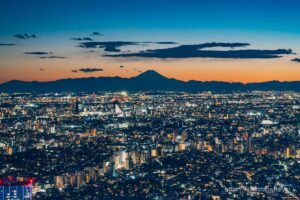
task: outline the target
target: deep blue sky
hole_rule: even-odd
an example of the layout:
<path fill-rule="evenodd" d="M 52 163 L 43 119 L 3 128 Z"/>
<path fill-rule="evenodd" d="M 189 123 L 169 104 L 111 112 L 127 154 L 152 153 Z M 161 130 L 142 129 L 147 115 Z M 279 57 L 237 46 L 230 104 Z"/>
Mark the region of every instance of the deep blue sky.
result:
<path fill-rule="evenodd" d="M 57 0 L 1 0 L 0 13 L 1 34 L 13 33 L 17 31 L 48 32 L 52 32 L 72 30 L 105 29 L 118 29 L 122 28 L 131 29 L 159 28 L 168 29 L 196 28 L 211 29 L 209 28 L 226 29 L 243 29 L 252 30 L 279 31 L 293 33 L 300 33 L 299 18 L 300 20 L 300 1 L 296 0 L 193 0 L 174 0 L 170 1 L 162 0 L 150 0 L 148 1 L 138 0 L 71 0 L 67 1 Z"/>

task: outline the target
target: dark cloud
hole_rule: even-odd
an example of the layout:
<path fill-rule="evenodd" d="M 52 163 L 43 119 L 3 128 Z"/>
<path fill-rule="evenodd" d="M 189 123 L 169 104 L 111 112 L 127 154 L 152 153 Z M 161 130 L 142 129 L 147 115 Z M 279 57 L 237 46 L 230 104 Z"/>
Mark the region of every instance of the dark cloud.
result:
<path fill-rule="evenodd" d="M 12 43 L 0 43 L 0 46 L 14 46 L 16 44 Z"/>
<path fill-rule="evenodd" d="M 293 53 L 291 49 L 264 50 L 254 49 L 232 50 L 204 50 L 204 48 L 223 47 L 233 48 L 240 47 L 245 47 L 251 44 L 247 43 L 203 43 L 205 44 L 191 45 L 183 45 L 176 47 L 169 48 L 163 49 L 158 49 L 142 51 L 137 53 L 132 53 L 112 55 L 105 55 L 111 57 L 133 57 L 156 58 L 230 58 L 249 59 L 258 58 L 256 59 L 263 58 L 276 58 L 283 57 L 280 55 L 287 54 L 291 54 Z"/>
<path fill-rule="evenodd" d="M 71 40 L 78 41 L 93 41 L 93 39 L 89 37 L 85 37 L 81 38 L 79 37 L 77 38 L 71 38 Z"/>
<path fill-rule="evenodd" d="M 52 52 L 48 52 L 39 51 L 35 52 L 24 52 L 24 54 L 35 55 L 45 55 L 52 54 Z"/>
<path fill-rule="evenodd" d="M 41 68 L 38 69 L 43 72 L 46 71 L 45 69 Z"/>
<path fill-rule="evenodd" d="M 88 41 L 93 41 L 93 39 L 89 37 L 84 37 L 83 40 Z"/>
<path fill-rule="evenodd" d="M 34 34 L 28 35 L 30 34 L 24 34 L 25 38 L 36 38 L 36 35 Z"/>
<path fill-rule="evenodd" d="M 35 52 L 24 52 L 24 54 L 31 55 L 36 55 L 41 56 L 37 58 L 44 59 L 64 59 L 69 57 L 59 56 L 51 55 L 54 53 L 52 52 L 37 51 Z"/>
<path fill-rule="evenodd" d="M 142 43 L 146 43 L 159 44 L 177 44 L 179 43 L 167 41 L 165 42 L 146 42 L 148 41 Z"/>
<path fill-rule="evenodd" d="M 17 38 L 20 39 L 26 39 L 26 37 L 22 34 L 17 34 L 13 36 Z"/>
<path fill-rule="evenodd" d="M 69 57 L 57 56 L 40 56 L 42 57 L 38 57 L 42 59 L 48 59 L 46 58 L 51 59 L 65 59 Z"/>
<path fill-rule="evenodd" d="M 95 36 L 104 36 L 104 34 L 97 32 L 93 32 L 92 35 Z"/>
<path fill-rule="evenodd" d="M 16 34 L 13 36 L 19 39 L 25 39 L 36 38 L 36 35 L 34 34 L 30 34 L 24 33 L 26 34 Z"/>
<path fill-rule="evenodd" d="M 177 44 L 173 42 L 135 42 L 117 41 L 112 41 L 110 42 L 86 42 L 80 43 L 78 47 L 87 48 L 101 48 L 105 50 L 107 52 L 121 52 L 120 47 L 124 46 L 135 45 L 141 45 L 149 43 L 162 44 Z"/>
<path fill-rule="evenodd" d="M 117 41 L 113 41 L 111 42 L 86 42 L 80 43 L 80 46 L 78 47 L 87 48 L 103 48 L 105 51 L 110 52 L 120 52 L 121 50 L 120 51 L 119 47 L 131 45 L 137 45 L 141 44 L 138 42 L 129 42 Z"/>
<path fill-rule="evenodd" d="M 82 41 L 82 38 L 71 38 L 71 40 L 78 41 Z"/>
<path fill-rule="evenodd" d="M 79 72 L 88 73 L 92 73 L 102 71 L 104 70 L 101 68 L 81 68 L 77 70 L 73 70 L 71 71 L 75 73 Z"/>
<path fill-rule="evenodd" d="M 154 42 L 157 44 L 176 44 L 178 43 L 172 42 Z"/>
<path fill-rule="evenodd" d="M 300 58 L 296 58 L 291 60 L 293 62 L 299 62 L 300 64 Z"/>

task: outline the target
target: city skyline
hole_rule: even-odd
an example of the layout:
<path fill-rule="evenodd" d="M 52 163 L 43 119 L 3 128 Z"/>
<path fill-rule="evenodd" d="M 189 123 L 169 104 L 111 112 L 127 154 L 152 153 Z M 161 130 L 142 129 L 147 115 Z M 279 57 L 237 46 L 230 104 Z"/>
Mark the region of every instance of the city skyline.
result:
<path fill-rule="evenodd" d="M 0 196 L 15 199 L 20 190 L 27 188 L 17 186 L 29 183 L 28 199 L 46 200 L 51 199 L 169 199 L 179 200 L 200 199 L 298 199 L 300 193 L 299 172 L 300 147 L 299 143 L 300 129 L 300 92 L 283 91 L 259 91 L 222 94 L 208 92 L 194 93 L 165 91 L 128 93 L 124 92 L 62 93 L 26 93 L 0 94 L 0 164 L 1 168 L 0 181 Z"/>
<path fill-rule="evenodd" d="M 275 80 L 284 81 L 294 81 L 299 80 L 300 66 L 298 58 L 300 40 L 299 36 L 300 30 L 296 23 L 300 16 L 296 8 L 300 3 L 292 0 L 286 1 L 275 1 L 271 4 L 267 1 L 254 1 L 250 3 L 235 1 L 228 3 L 217 1 L 213 2 L 203 1 L 188 1 L 184 4 L 177 0 L 171 4 L 166 1 L 160 1 L 142 2 L 133 0 L 128 2 L 116 1 L 87 1 L 83 3 L 79 1 L 67 2 L 33 1 L 28 2 L 22 1 L 1 1 L 1 8 L 0 21 L 3 27 L 0 31 L 0 84 L 11 80 L 40 81 L 48 81 L 68 78 L 117 76 L 124 77 L 133 77 L 148 70 L 154 70 L 165 76 L 185 81 L 189 80 L 239 82 L 247 83 L 252 82 L 262 82 Z M 181 51 L 183 45 L 186 55 L 178 57 L 177 51 Z M 204 46 L 214 42 L 224 44 Z M 245 45 L 231 46 L 235 43 L 240 43 Z"/>

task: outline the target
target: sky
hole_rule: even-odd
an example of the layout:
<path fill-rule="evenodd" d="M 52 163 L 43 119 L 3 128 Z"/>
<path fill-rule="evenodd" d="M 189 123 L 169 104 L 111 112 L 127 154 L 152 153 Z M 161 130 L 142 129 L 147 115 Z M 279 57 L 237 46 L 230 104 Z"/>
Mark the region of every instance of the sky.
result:
<path fill-rule="evenodd" d="M 0 0 L 0 83 L 15 79 L 30 81 L 46 81 L 69 78 L 109 76 L 132 77 L 148 70 L 155 70 L 165 76 L 186 81 L 190 80 L 240 82 L 259 82 L 275 80 L 284 81 L 300 80 L 300 48 L 300 14 L 299 10 L 300 0 L 171 0 L 153 0 L 149 1 L 133 0 Z"/>

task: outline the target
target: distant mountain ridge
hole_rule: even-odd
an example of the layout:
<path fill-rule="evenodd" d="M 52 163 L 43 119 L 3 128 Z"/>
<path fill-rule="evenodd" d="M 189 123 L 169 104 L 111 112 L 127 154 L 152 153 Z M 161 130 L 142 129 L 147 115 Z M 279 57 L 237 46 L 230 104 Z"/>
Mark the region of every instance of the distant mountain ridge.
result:
<path fill-rule="evenodd" d="M 196 81 L 192 80 L 187 82 L 165 77 L 153 70 L 149 70 L 135 77 L 130 78 L 112 77 L 103 77 L 77 78 L 71 79 L 71 78 L 45 82 L 31 81 L 33 82 L 15 80 L 9 81 L 0 85 L 0 92 L 12 93 L 16 92 L 21 93 L 27 92 L 34 93 L 67 92 L 86 92 L 109 91 L 113 92 L 120 91 L 136 92 L 141 91 L 175 91 L 196 92 L 209 91 L 222 93 L 226 92 L 226 93 L 242 91 L 252 91 L 256 90 L 269 91 L 269 90 L 276 91 L 300 91 L 300 81 L 285 82 L 273 81 L 258 83 L 251 83 L 245 84 L 237 82 L 233 83 L 213 81 L 208 82 Z"/>

